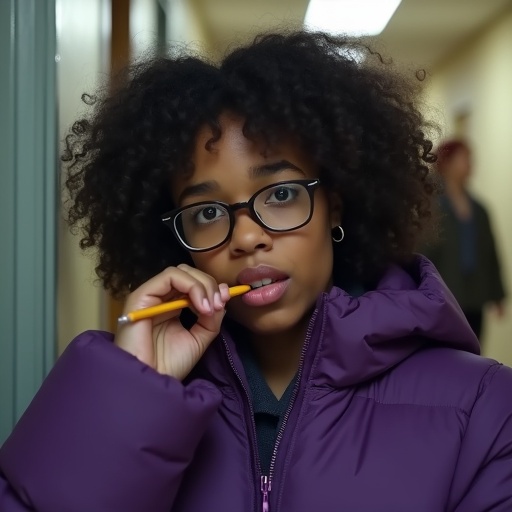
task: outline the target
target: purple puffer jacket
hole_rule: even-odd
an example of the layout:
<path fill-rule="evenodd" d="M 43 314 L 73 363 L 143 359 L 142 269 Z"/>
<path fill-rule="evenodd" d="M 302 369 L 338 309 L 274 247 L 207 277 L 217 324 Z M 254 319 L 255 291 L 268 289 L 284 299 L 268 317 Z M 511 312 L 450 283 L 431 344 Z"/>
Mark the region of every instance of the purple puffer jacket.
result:
<path fill-rule="evenodd" d="M 476 355 L 478 344 L 453 298 L 428 260 L 417 259 L 418 285 L 407 272 L 395 267 L 384 276 L 376 290 L 354 299 L 336 287 L 318 299 L 304 346 L 299 379 L 275 451 L 270 475 L 260 475 L 254 429 L 244 372 L 233 343 L 226 333 L 212 344 L 186 386 L 172 378 L 160 375 L 111 343 L 112 335 L 88 331 L 73 341 L 58 362 L 0 452 L 0 511 L 5 512 L 258 512 L 266 510 L 273 512 L 475 512 L 512 510 L 512 369 Z"/>

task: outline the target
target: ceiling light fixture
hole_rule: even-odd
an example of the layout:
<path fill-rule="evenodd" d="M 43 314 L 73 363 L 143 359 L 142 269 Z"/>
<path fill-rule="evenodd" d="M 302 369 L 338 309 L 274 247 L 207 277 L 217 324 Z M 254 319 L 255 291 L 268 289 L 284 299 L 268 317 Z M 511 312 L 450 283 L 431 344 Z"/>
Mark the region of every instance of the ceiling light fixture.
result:
<path fill-rule="evenodd" d="M 402 0 L 310 0 L 303 24 L 308 28 L 314 30 L 319 30 L 335 34 L 345 34 L 351 36 L 376 35 L 383 31 Z"/>

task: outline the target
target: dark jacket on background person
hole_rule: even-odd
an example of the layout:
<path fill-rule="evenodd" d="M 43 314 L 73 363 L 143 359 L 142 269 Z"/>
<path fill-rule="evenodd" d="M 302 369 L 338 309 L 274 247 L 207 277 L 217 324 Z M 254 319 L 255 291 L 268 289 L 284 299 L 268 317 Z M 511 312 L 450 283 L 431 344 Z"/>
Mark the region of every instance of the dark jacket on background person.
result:
<path fill-rule="evenodd" d="M 470 197 L 472 208 L 472 220 L 470 224 L 461 222 L 457 217 L 447 198 L 442 196 L 440 203 L 441 217 L 439 241 L 432 245 L 424 248 L 421 252 L 427 256 L 434 264 L 444 280 L 464 311 L 479 312 L 488 302 L 499 302 L 504 299 L 505 294 L 495 242 L 488 214 L 483 206 L 475 198 Z"/>
<path fill-rule="evenodd" d="M 233 340 L 227 331 L 217 338 L 185 383 L 158 373 L 114 345 L 110 334 L 94 331 L 83 333 L 68 346 L 0 452 L 0 511 L 5 512 L 247 512 L 339 512 L 475 512 L 512 510 L 512 369 L 476 355 L 480 347 L 457 304 L 428 260 L 419 257 L 410 273 L 393 265 L 374 289 L 355 299 L 337 287 L 319 297 L 307 331 L 296 381 L 276 442 L 268 474 L 261 473 L 249 384 Z"/>

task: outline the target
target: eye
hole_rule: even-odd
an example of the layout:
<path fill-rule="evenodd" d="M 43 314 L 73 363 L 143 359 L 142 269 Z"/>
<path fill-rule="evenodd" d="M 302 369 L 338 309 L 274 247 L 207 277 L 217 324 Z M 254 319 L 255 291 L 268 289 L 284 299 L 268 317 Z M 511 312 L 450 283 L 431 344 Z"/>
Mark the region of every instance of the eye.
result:
<path fill-rule="evenodd" d="M 269 190 L 267 199 L 265 200 L 265 204 L 281 204 L 288 203 L 294 200 L 298 196 L 299 192 L 296 188 L 291 185 L 284 185 Z"/>
<path fill-rule="evenodd" d="M 222 208 L 217 205 L 211 204 L 213 205 L 203 205 L 199 207 L 192 208 L 190 212 L 190 216 L 196 224 L 208 224 L 216 221 L 226 216 L 226 211 Z"/>

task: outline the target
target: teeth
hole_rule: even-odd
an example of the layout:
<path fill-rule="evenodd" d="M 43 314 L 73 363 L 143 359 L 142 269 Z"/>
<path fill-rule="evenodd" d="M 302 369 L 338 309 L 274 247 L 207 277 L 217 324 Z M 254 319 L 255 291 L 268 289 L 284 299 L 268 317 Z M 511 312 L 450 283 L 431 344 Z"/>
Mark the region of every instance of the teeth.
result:
<path fill-rule="evenodd" d="M 263 286 L 271 284 L 273 281 L 273 280 L 269 278 L 265 278 L 259 281 L 255 281 L 250 283 L 251 288 L 255 289 Z"/>

